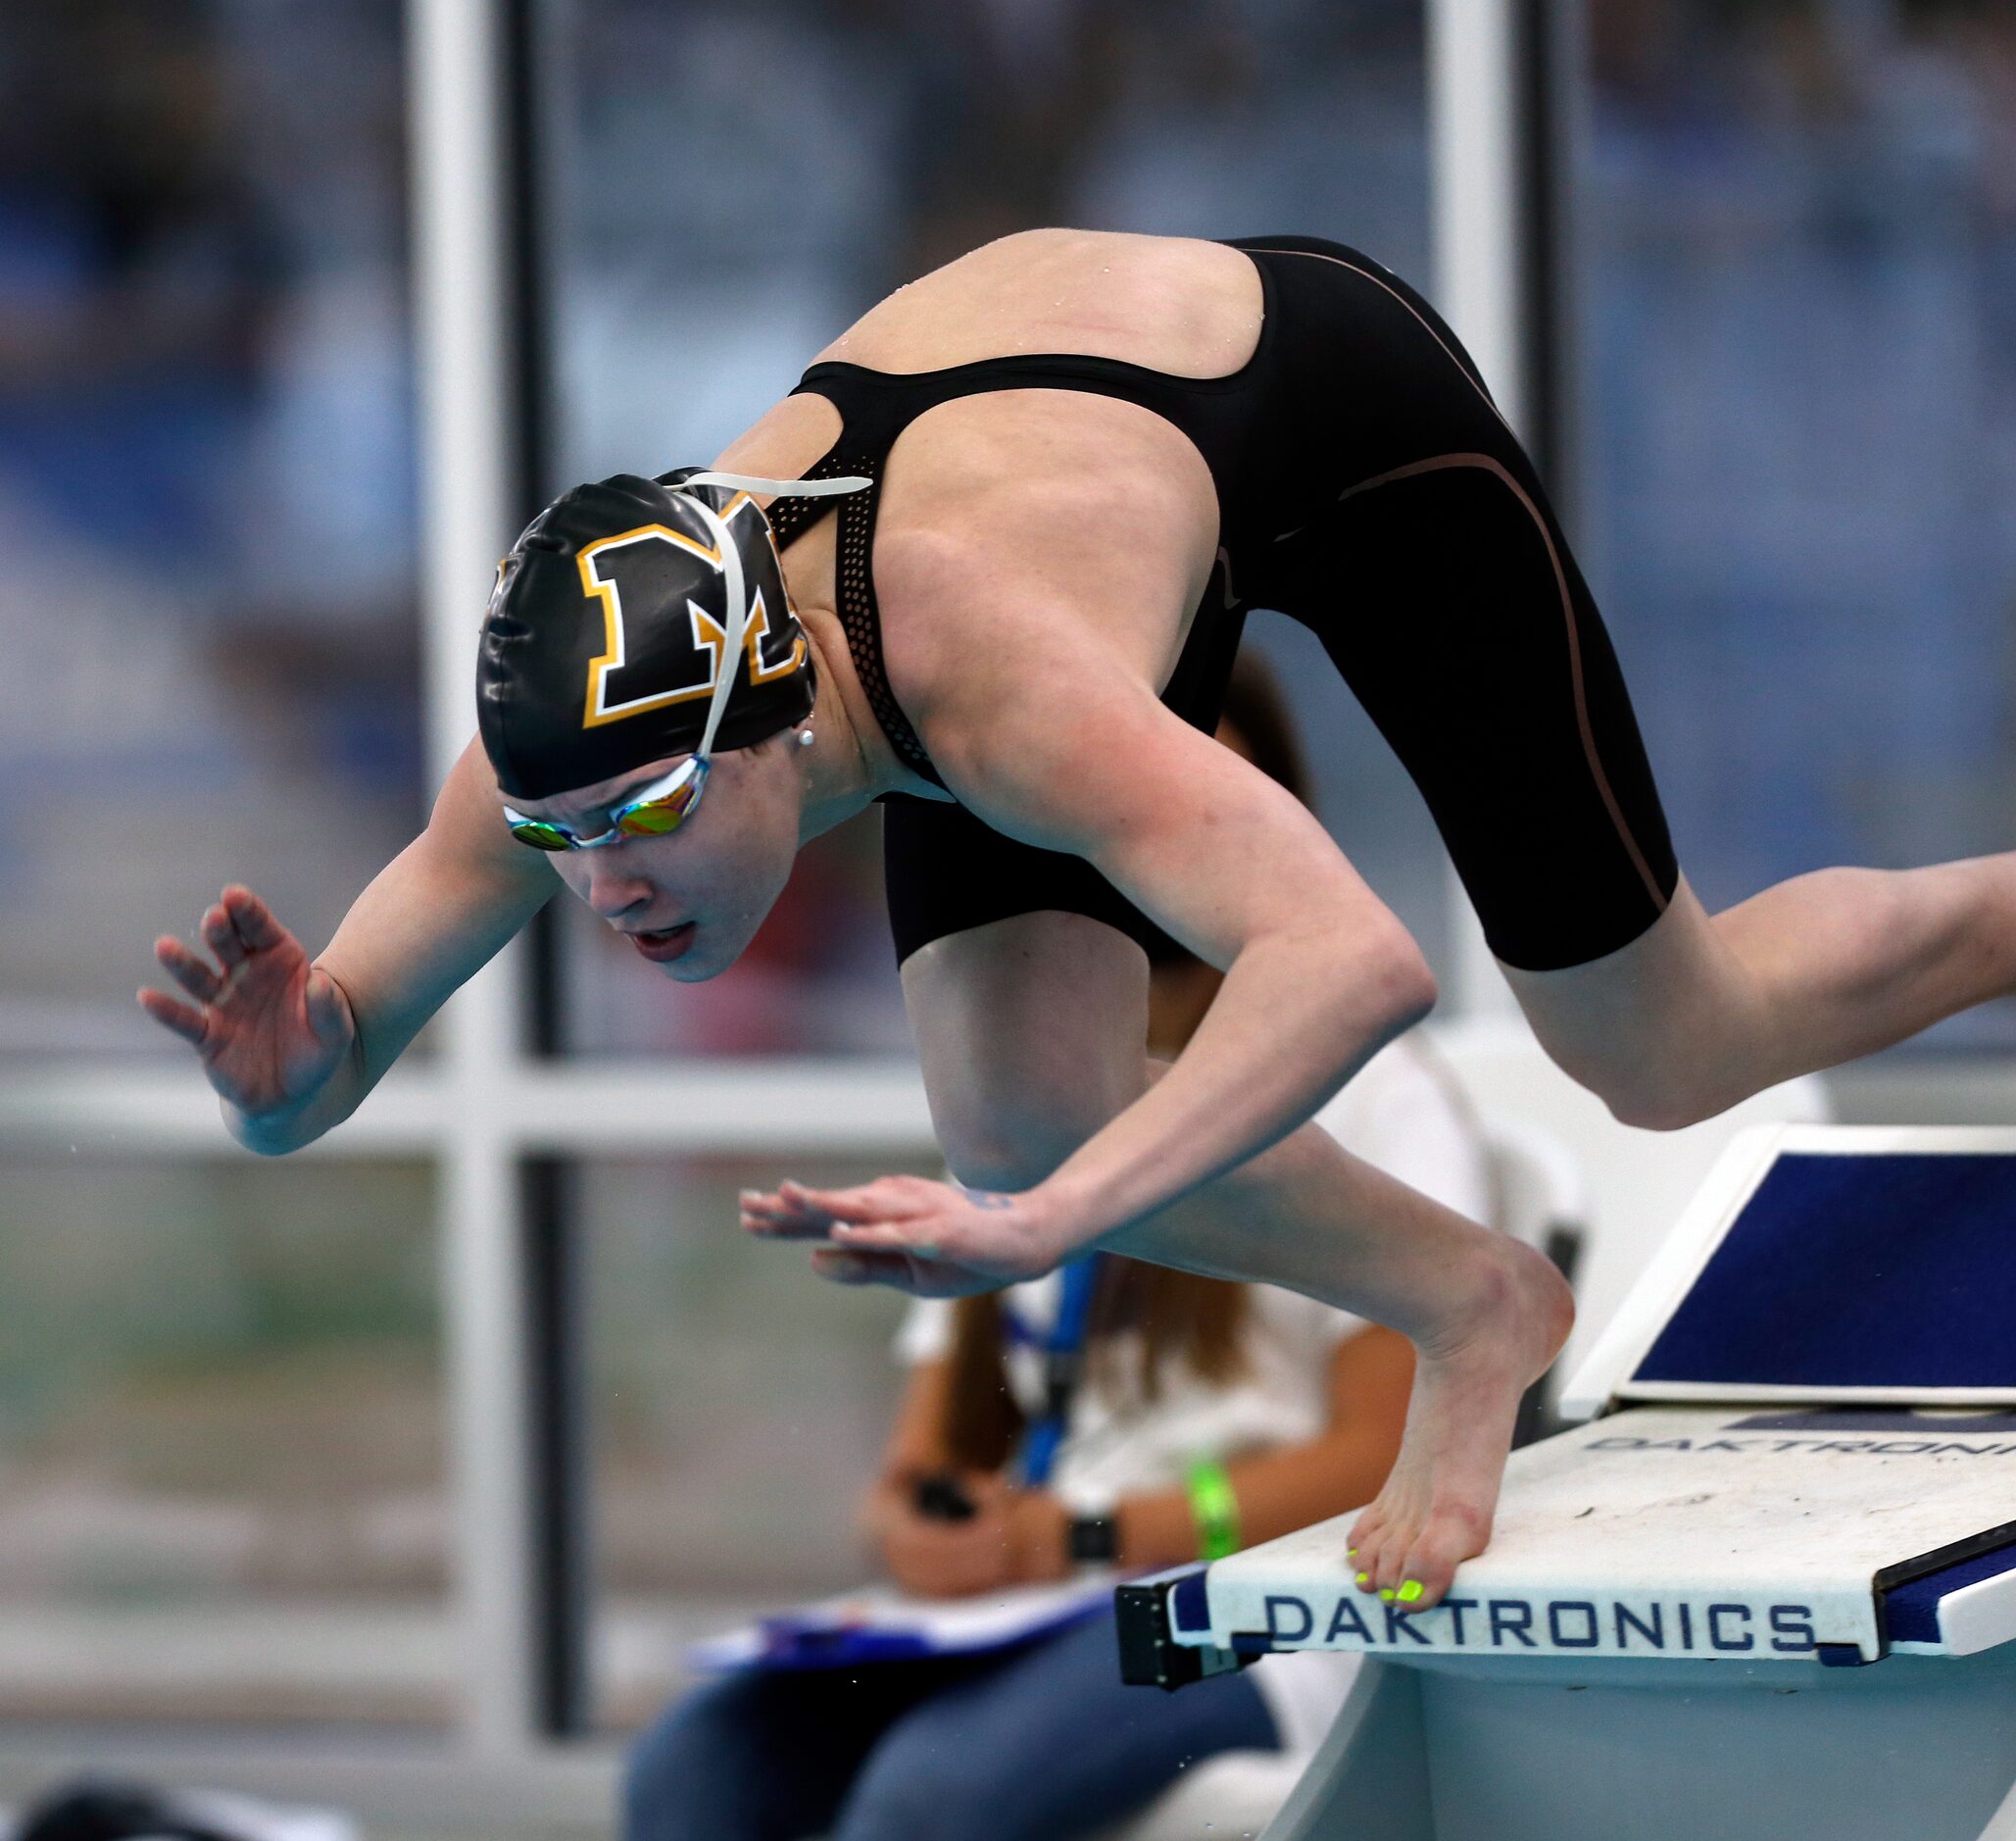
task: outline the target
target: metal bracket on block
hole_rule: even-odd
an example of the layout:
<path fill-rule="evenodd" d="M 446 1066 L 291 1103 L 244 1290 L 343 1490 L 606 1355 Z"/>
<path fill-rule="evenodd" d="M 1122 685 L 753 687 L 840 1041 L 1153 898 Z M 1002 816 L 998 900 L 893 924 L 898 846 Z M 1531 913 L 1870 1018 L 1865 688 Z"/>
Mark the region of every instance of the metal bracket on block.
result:
<path fill-rule="evenodd" d="M 1126 1685 L 1156 1686 L 1168 1691 L 1247 1666 L 1257 1657 L 1240 1654 L 1208 1644 L 1201 1646 L 1178 1642 L 1171 1611 L 1173 1588 L 1193 1579 L 1201 1589 L 1205 1568 L 1198 1566 L 1178 1568 L 1121 1584 L 1115 1589 L 1115 1607 L 1122 1680 Z"/>

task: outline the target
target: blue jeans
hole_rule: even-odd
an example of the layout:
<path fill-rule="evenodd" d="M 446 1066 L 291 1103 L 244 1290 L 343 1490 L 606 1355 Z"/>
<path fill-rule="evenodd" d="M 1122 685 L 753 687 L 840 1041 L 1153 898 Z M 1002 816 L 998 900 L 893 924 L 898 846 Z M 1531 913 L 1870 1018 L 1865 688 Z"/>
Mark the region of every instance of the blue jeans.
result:
<path fill-rule="evenodd" d="M 1280 1749 L 1273 1719 L 1245 1673 L 1214 1677 L 1174 1694 L 1120 1684 L 1113 1618 L 1109 1614 L 1005 1655 L 878 1665 L 854 1670 L 732 1674 L 707 1683 L 676 1704 L 636 1743 L 624 1784 L 624 1841 L 1072 1841 L 1145 1807 L 1185 1766 L 1231 1749 Z"/>

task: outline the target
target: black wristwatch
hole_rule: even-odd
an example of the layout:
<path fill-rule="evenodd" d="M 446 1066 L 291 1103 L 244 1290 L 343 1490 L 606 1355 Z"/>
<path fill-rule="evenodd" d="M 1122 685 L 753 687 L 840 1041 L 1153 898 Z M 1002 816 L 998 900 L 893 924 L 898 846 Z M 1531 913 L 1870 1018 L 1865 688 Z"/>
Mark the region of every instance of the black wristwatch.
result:
<path fill-rule="evenodd" d="M 1119 1550 L 1117 1521 L 1110 1516 L 1081 1516 L 1072 1518 L 1068 1528 L 1067 1547 L 1070 1560 L 1078 1565 L 1108 1565 L 1117 1561 Z"/>

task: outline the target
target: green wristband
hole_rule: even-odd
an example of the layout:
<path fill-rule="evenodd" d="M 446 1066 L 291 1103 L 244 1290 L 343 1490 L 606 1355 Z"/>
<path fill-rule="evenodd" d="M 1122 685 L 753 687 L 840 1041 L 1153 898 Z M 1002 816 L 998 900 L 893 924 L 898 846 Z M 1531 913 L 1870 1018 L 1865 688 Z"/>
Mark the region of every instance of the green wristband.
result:
<path fill-rule="evenodd" d="M 1222 1559 L 1238 1551 L 1241 1546 L 1241 1518 L 1237 1497 L 1224 1467 L 1212 1459 L 1193 1464 L 1188 1472 L 1188 1496 L 1197 1536 L 1199 1559 L 1208 1562 Z"/>

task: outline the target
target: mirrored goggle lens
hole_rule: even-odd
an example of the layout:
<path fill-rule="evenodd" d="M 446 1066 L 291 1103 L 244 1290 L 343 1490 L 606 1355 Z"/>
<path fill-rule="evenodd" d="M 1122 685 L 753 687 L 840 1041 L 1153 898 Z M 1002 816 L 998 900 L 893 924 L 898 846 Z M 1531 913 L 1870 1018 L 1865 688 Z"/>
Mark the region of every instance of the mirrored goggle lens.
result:
<path fill-rule="evenodd" d="M 689 815 L 697 795 L 699 785 L 697 781 L 676 789 L 664 798 L 638 807 L 624 814 L 617 828 L 624 836 L 661 835 L 676 830 Z"/>
<path fill-rule="evenodd" d="M 555 826 L 543 822 L 527 821 L 514 823 L 510 827 L 512 836 L 522 844 L 545 851 L 563 852 L 569 848 L 569 840 L 566 834 Z"/>

